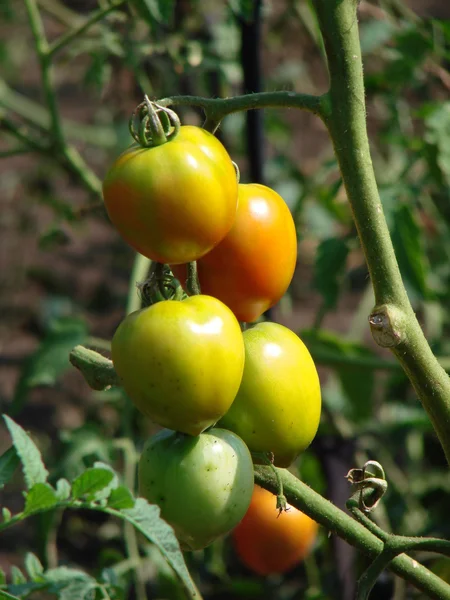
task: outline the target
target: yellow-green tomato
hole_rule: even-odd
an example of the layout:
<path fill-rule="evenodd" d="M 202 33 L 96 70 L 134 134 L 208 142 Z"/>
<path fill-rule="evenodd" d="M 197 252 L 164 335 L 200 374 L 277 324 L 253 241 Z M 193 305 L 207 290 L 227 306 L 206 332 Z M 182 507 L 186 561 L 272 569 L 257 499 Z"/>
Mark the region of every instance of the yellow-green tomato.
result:
<path fill-rule="evenodd" d="M 142 254 L 153 260 L 163 263 L 178 264 L 196 260 L 208 252 L 222 240 L 232 227 L 235 217 L 238 199 L 236 174 L 230 157 L 221 142 L 213 135 L 200 127 L 182 126 L 175 138 L 159 146 L 148 148 L 133 145 L 118 157 L 107 174 L 103 184 L 103 194 L 106 208 L 112 222 L 126 242 Z"/>
<path fill-rule="evenodd" d="M 201 435 L 193 437 L 166 430 L 162 430 L 147 441 L 139 462 L 139 493 L 151 503 L 159 505 L 162 517 L 173 527 L 183 549 L 188 550 L 197 550 L 206 547 L 216 539 L 232 530 L 243 518 L 250 504 L 254 485 L 253 463 L 249 450 L 241 439 L 232 432 L 220 429 L 211 429 Z"/>
<path fill-rule="evenodd" d="M 321 398 L 320 383 L 315 365 L 309 352 L 299 337 L 286 327 L 265 321 L 244 332 L 245 354 L 245 366 L 241 385 L 232 407 L 218 425 L 238 434 L 253 452 L 273 452 L 276 466 L 287 467 L 311 443 L 318 429 L 321 411 Z"/>
<path fill-rule="evenodd" d="M 127 394 L 140 411 L 161 426 L 192 435 L 197 435 L 214 424 L 227 412 L 235 397 L 242 379 L 245 354 L 243 339 L 239 324 L 230 309 L 217 299 L 204 295 L 197 295 L 182 301 L 163 301 L 128 315 L 118 328 L 112 340 L 112 357 L 115 369 Z"/>

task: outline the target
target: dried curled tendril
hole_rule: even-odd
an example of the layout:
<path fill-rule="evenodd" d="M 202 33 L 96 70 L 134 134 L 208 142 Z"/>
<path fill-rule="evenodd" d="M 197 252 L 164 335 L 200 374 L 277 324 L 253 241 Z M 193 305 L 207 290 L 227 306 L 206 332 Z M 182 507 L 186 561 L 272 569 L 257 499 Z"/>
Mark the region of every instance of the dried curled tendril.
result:
<path fill-rule="evenodd" d="M 169 108 L 163 107 L 151 101 L 146 95 L 144 101 L 138 105 L 133 112 L 129 122 L 129 129 L 132 136 L 137 143 L 146 148 L 156 146 L 172 139 L 178 134 L 180 126 L 180 121 L 177 114 Z"/>
<path fill-rule="evenodd" d="M 387 489 L 387 483 L 384 471 L 380 463 L 373 461 L 367 461 L 364 465 L 362 469 L 356 468 L 350 470 L 346 476 L 349 482 L 354 485 L 359 491 L 359 507 L 363 512 L 368 513 L 376 507 Z M 370 490 L 370 494 L 364 493 L 366 490 Z"/>

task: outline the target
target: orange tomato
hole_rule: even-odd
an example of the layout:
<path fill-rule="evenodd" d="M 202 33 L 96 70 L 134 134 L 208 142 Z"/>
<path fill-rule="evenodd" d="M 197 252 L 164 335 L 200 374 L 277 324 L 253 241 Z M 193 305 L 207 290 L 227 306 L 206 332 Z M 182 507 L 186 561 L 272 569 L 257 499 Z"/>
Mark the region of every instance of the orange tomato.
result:
<path fill-rule="evenodd" d="M 286 572 L 302 561 L 309 553 L 317 535 L 318 524 L 293 506 L 287 505 L 288 509 L 280 514 L 276 507 L 276 496 L 259 486 L 255 486 L 250 506 L 242 521 L 233 531 L 232 538 L 234 547 L 243 564 L 258 575 L 267 576 L 267 575 Z"/>
<path fill-rule="evenodd" d="M 220 141 L 204 129 L 192 126 L 182 126 L 175 138 L 159 146 L 148 148 L 133 145 L 116 159 L 105 178 L 103 185 L 103 192 L 106 209 L 112 222 L 126 242 L 143 255 L 153 260 L 164 263 L 180 264 L 196 260 L 208 252 L 222 240 L 232 227 L 235 218 L 237 203 L 237 184 L 236 175 L 231 159 Z"/>
<path fill-rule="evenodd" d="M 234 223 L 230 231 L 220 243 L 211 251 L 198 260 L 198 273 L 202 293 L 216 297 L 226 304 L 240 321 L 253 322 L 269 308 L 276 304 L 286 291 L 293 277 L 297 256 L 297 241 L 295 225 L 290 210 L 282 198 L 271 188 L 257 184 L 238 184 L 238 207 Z M 173 268 L 174 275 L 184 284 L 187 274 L 185 265 Z"/>

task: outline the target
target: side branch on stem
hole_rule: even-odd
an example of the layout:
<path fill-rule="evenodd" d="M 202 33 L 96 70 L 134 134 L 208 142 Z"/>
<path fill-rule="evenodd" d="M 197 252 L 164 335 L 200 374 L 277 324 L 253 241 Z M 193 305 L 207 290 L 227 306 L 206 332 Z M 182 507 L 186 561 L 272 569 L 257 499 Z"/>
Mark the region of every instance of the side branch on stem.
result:
<path fill-rule="evenodd" d="M 322 117 L 322 97 L 294 92 L 278 91 L 276 92 L 264 92 L 244 95 L 227 98 L 216 98 L 216 99 L 193 96 L 174 96 L 165 98 L 157 101 L 160 106 L 180 106 L 184 105 L 201 107 L 204 112 L 209 125 L 208 129 L 213 132 L 218 128 L 222 119 L 226 116 L 233 113 L 256 109 L 269 108 L 297 108 L 306 110 Z"/>

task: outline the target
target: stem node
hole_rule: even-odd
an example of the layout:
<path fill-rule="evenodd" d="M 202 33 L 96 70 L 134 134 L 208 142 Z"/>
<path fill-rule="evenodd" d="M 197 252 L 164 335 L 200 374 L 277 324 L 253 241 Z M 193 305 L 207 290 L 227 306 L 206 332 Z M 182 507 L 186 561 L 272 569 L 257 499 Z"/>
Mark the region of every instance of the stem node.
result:
<path fill-rule="evenodd" d="M 382 347 L 391 348 L 399 345 L 404 340 L 404 328 L 405 316 L 403 312 L 393 305 L 385 304 L 374 308 L 369 318 L 369 322 L 373 338 L 378 345 Z"/>

